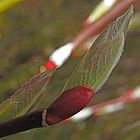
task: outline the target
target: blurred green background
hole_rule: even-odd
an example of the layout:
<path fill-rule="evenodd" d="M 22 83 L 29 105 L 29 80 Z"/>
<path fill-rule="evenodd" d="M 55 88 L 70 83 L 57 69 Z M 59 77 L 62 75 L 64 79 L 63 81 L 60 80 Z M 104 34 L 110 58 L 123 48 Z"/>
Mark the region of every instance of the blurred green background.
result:
<path fill-rule="evenodd" d="M 46 61 L 53 50 L 69 41 L 73 35 L 79 31 L 83 20 L 87 17 L 90 12 L 97 4 L 101 0 L 75 0 L 77 1 L 69 0 L 26 0 L 0 14 L 0 102 L 9 97 L 18 87 L 20 85 L 39 71 L 40 66 Z M 85 121 L 76 123 L 62 123 L 46 128 L 29 131 L 4 138 L 1 140 L 12 140 L 16 139 L 25 140 L 87 140 L 140 140 L 140 110 L 139 112 L 140 103 L 133 103 L 126 106 L 124 110 L 112 114 L 106 115 L 96 118 L 92 117 Z M 132 88 L 140 84 L 140 33 L 138 28 L 136 31 L 128 34 L 126 43 L 125 44 L 125 50 L 122 59 L 103 88 L 95 95 L 94 99 L 89 104 L 94 104 L 98 103 L 121 96 L 128 88 Z M 58 70 L 49 84 L 47 93 L 40 107 L 45 107 L 51 103 L 59 94 L 70 74 L 82 56 L 71 58 L 63 67 Z"/>

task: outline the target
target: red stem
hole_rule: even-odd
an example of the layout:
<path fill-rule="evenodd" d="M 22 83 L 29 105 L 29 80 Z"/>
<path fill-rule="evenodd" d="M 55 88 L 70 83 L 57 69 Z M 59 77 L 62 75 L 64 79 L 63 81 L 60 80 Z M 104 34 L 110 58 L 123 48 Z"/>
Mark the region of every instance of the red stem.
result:
<path fill-rule="evenodd" d="M 75 46 L 79 46 L 82 43 L 87 39 L 92 36 L 99 34 L 104 28 L 118 17 L 122 15 L 133 3 L 134 5 L 135 0 L 124 0 L 120 2 L 117 5 L 101 18 L 95 22 L 90 25 L 86 28 L 80 31 L 72 40 L 72 41 Z"/>

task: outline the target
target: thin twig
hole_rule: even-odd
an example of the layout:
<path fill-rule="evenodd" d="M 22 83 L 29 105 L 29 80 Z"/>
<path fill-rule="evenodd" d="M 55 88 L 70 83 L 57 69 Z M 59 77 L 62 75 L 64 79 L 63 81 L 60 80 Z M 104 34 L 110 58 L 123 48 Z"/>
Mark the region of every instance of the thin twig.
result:
<path fill-rule="evenodd" d="M 1 124 L 0 125 L 0 138 L 3 137 L 13 134 L 28 130 L 40 127 L 43 127 L 42 122 L 42 120 L 43 116 L 42 118 L 43 111 L 39 111 L 35 112 L 19 117 L 18 118 L 7 121 Z"/>
<path fill-rule="evenodd" d="M 70 122 L 82 120 L 86 119 L 91 116 L 95 117 L 95 118 L 102 115 L 107 114 L 121 110 L 125 107 L 126 104 L 131 103 L 140 102 L 140 87 L 136 87 L 136 88 L 126 91 L 122 96 L 115 99 L 113 99 L 106 101 L 102 103 L 96 104 L 92 106 L 86 108 L 81 111 L 75 115 L 70 118 L 65 120 L 65 122 Z M 32 129 L 44 127 L 48 126 L 46 116 L 47 118 L 47 109 L 42 110 L 36 111 L 31 113 L 5 122 L 1 124 L 0 125 L 0 138 L 3 137 L 21 132 Z"/>
<path fill-rule="evenodd" d="M 101 32 L 102 32 L 103 29 L 114 20 L 125 12 L 128 8 L 131 5 L 136 1 L 134 0 L 124 0 L 120 2 L 112 9 L 106 14 L 98 20 L 90 25 L 88 27 L 84 29 L 76 35 L 72 41 L 75 46 L 79 46 L 82 43 L 87 39 L 92 36 L 99 34 Z"/>

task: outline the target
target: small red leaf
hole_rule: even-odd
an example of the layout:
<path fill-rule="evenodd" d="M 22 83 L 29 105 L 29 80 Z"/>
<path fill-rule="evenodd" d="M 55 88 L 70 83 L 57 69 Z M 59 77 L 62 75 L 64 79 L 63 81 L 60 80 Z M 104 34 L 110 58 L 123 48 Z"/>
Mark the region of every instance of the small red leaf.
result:
<path fill-rule="evenodd" d="M 82 86 L 78 86 L 73 88 L 72 88 L 66 91 L 61 95 L 51 104 L 47 110 L 47 115 L 46 122 L 50 125 L 52 125 L 59 122 L 64 120 L 75 114 L 85 107 L 92 97 L 93 95 L 93 91 L 90 87 Z"/>

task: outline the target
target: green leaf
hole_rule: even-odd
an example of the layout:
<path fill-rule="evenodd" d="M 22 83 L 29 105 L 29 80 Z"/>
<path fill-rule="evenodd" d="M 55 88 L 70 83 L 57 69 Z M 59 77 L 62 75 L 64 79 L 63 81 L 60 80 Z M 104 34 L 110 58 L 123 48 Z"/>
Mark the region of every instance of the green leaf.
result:
<path fill-rule="evenodd" d="M 101 88 L 110 75 L 112 71 L 116 65 L 118 63 L 123 51 L 126 33 L 130 20 L 133 14 L 133 7 L 131 6 L 127 12 L 123 15 L 117 19 L 105 29 L 95 41 L 90 49 L 77 66 L 70 77 L 63 90 L 67 90 L 68 89 L 79 85 L 88 86 L 92 87 L 96 93 L 100 88 Z"/>
<path fill-rule="evenodd" d="M 0 122 L 5 120 L 10 119 L 23 115 L 28 112 L 31 108 L 36 106 L 45 92 L 46 92 L 46 86 L 48 83 L 54 72 L 54 70 L 50 70 L 52 71 L 45 72 L 41 74 L 39 74 L 35 76 L 24 84 L 9 98 L 4 101 L 0 104 Z"/>
<path fill-rule="evenodd" d="M 20 2 L 24 1 L 22 0 L 0 0 L 0 13 L 1 13 L 7 10 Z"/>

